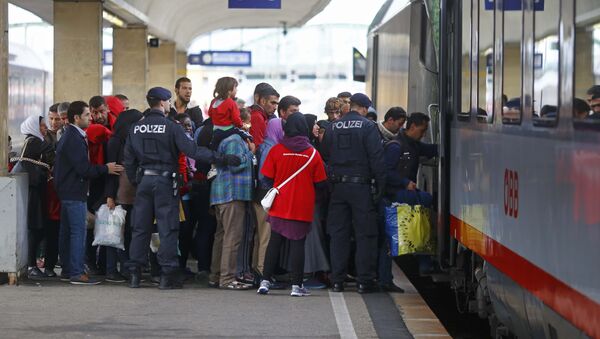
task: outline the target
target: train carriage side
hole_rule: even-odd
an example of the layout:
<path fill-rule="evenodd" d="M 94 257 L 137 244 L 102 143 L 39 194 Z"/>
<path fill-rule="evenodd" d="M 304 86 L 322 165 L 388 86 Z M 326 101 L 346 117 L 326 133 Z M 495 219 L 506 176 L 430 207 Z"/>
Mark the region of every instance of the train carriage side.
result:
<path fill-rule="evenodd" d="M 596 262 L 600 254 L 600 210 L 596 207 L 600 196 L 600 118 L 600 96 L 596 99 L 585 91 L 600 82 L 600 5 L 596 0 L 560 1 L 526 0 L 449 0 L 440 2 L 439 94 L 440 114 L 427 141 L 439 141 L 441 148 L 437 174 L 430 175 L 438 197 L 438 253 L 440 268 L 449 274 L 456 293 L 466 298 L 464 308 L 489 319 L 494 337 L 515 335 L 521 338 L 557 338 L 600 337 L 600 271 Z M 411 82 L 411 75 L 427 69 L 425 62 L 412 63 L 411 55 L 423 55 L 423 43 L 416 43 L 424 27 L 433 26 L 418 20 L 431 20 L 430 16 L 414 15 L 427 4 L 422 1 L 414 1 L 400 10 L 380 16 L 369 34 L 369 65 L 368 86 L 377 105 L 405 105 L 409 111 L 423 111 L 427 101 L 438 99 L 431 83 L 421 79 Z M 587 101 L 587 110 L 579 108 Z"/>
<path fill-rule="evenodd" d="M 497 325 L 497 334 L 511 332 L 521 338 L 555 338 L 600 337 L 600 273 L 597 263 L 600 252 L 597 245 L 600 238 L 600 211 L 591 206 L 600 199 L 598 163 L 600 156 L 598 125 L 593 114 L 573 111 L 575 98 L 587 100 L 585 90 L 598 83 L 598 54 L 592 43 L 600 18 L 597 1 L 561 1 L 508 1 L 464 0 L 446 2 L 443 15 L 447 16 L 441 37 L 449 42 L 445 44 L 447 60 L 440 70 L 448 73 L 442 84 L 442 112 L 452 117 L 450 137 L 450 205 L 451 235 L 485 261 L 478 273 L 478 283 L 485 276 L 486 291 L 493 306 L 492 325 Z"/>

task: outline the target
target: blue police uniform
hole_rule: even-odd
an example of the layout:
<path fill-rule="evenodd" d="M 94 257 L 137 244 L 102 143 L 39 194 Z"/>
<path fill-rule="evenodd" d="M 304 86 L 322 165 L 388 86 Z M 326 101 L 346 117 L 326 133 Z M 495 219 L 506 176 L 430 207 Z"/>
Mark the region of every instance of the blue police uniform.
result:
<path fill-rule="evenodd" d="M 382 193 L 385 182 L 385 167 L 383 157 L 383 150 L 377 126 L 354 110 L 350 112 L 331 124 L 324 135 L 323 144 L 324 155 L 328 160 L 329 178 L 332 184 L 332 190 L 327 221 L 327 230 L 331 238 L 331 252 L 332 278 L 334 285 L 334 291 L 342 291 L 351 249 L 350 240 L 353 228 L 356 241 L 356 263 L 359 292 L 369 292 L 376 276 L 378 242 L 377 241 L 378 231 L 375 199 L 372 194 L 373 179 L 378 188 L 378 195 Z M 366 95 L 358 93 L 351 96 L 351 102 L 366 108 L 372 104 Z"/>
<path fill-rule="evenodd" d="M 239 158 L 218 154 L 204 147 L 200 147 L 187 137 L 182 127 L 166 117 L 164 111 L 152 109 L 146 113 L 145 118 L 134 124 L 129 132 L 125 147 L 125 169 L 129 180 L 137 185 L 132 222 L 132 236 L 128 266 L 132 274 L 130 287 L 139 287 L 140 268 L 146 264 L 153 223 L 156 221 L 161 243 L 158 252 L 158 261 L 162 270 L 160 288 L 174 288 L 181 287 L 179 276 L 179 265 L 177 257 L 177 246 L 179 227 L 178 160 L 181 152 L 198 161 L 209 163 L 239 163 Z M 172 95 L 165 88 L 152 88 L 146 97 L 167 101 Z"/>

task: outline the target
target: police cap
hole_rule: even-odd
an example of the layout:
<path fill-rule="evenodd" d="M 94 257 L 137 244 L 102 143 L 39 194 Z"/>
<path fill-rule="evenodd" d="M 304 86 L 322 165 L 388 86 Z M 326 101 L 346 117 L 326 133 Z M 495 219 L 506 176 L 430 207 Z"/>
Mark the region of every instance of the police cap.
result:
<path fill-rule="evenodd" d="M 372 103 L 368 96 L 364 94 L 360 93 L 354 93 L 350 98 L 350 102 L 362 107 L 369 108 L 372 104 Z"/>
<path fill-rule="evenodd" d="M 148 91 L 147 96 L 148 99 L 152 99 L 151 98 L 160 100 L 165 101 L 169 100 L 171 97 L 171 93 L 168 89 L 161 87 L 153 87 Z"/>

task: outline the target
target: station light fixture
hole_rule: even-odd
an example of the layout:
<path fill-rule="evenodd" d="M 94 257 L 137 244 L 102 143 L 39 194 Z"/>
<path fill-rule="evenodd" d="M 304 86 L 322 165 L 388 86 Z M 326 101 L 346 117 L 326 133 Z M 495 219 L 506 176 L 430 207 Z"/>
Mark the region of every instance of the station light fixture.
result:
<path fill-rule="evenodd" d="M 103 19 L 107 21 L 113 25 L 118 27 L 121 28 L 125 27 L 126 25 L 124 21 L 118 17 L 104 10 L 103 13 Z"/>

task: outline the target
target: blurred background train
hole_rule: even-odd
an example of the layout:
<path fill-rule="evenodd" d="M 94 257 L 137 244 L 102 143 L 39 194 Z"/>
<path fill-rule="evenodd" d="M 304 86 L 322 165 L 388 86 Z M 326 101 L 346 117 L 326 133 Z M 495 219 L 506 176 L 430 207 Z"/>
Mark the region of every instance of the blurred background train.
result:
<path fill-rule="evenodd" d="M 600 338 L 600 124 L 592 110 L 600 111 L 600 100 L 588 94 L 588 89 L 600 83 L 600 2 L 596 0 L 430 0 L 391 1 L 385 3 L 373 21 L 368 34 L 367 89 L 378 111 L 383 113 L 393 106 L 403 106 L 410 112 L 420 111 L 429 114 L 432 120 L 430 130 L 424 141 L 440 144 L 440 158 L 421 166 L 418 187 L 434 194 L 437 233 L 436 279 L 450 281 L 460 311 L 475 313 L 489 320 L 492 338 Z"/>
<path fill-rule="evenodd" d="M 23 144 L 24 138 L 20 131 L 20 125 L 28 116 L 35 115 L 45 116 L 48 108 L 51 104 L 52 96 L 52 75 L 45 66 L 40 56 L 33 50 L 25 45 L 14 43 L 9 43 L 9 72 L 8 87 L 9 102 L 8 113 L 8 132 L 12 140 L 13 150 L 18 151 Z"/>

